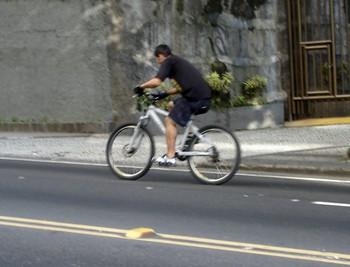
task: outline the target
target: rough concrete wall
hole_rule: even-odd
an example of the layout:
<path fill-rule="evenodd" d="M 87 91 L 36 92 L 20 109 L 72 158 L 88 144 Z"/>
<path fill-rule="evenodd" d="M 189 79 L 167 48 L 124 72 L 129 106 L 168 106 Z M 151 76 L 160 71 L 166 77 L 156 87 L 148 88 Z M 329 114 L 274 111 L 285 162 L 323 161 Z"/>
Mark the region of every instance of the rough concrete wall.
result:
<path fill-rule="evenodd" d="M 109 0 L 109 13 L 112 23 L 109 49 L 110 53 L 110 63 L 112 72 L 113 98 L 114 120 L 122 120 L 135 109 L 130 98 L 130 89 L 136 84 L 151 77 L 156 73 L 157 67 L 153 58 L 153 48 L 160 43 L 167 43 L 172 47 L 174 52 L 186 58 L 197 65 L 204 74 L 208 72 L 210 64 L 214 59 L 216 54 L 219 60 L 225 62 L 236 78 L 238 88 L 240 83 L 252 75 L 259 74 L 265 75 L 269 81 L 266 96 L 269 102 L 285 100 L 285 94 L 282 89 L 281 78 L 282 65 L 285 59 L 281 50 L 285 44 L 280 35 L 285 33 L 286 22 L 280 23 L 280 12 L 284 12 L 284 5 L 278 0 L 251 0 L 247 1 L 239 0 L 162 0 L 146 0 L 142 1 L 134 0 Z M 214 52 L 208 39 L 212 39 L 214 43 Z"/>
<path fill-rule="evenodd" d="M 105 16 L 102 11 L 105 6 L 97 1 L 79 0 L 30 0 L 16 0 L 12 1 L 0 0 L 0 118 L 5 121 L 18 120 L 38 122 L 94 122 L 105 121 L 111 118 L 110 80 L 107 57 Z"/>
<path fill-rule="evenodd" d="M 285 30 L 286 22 L 281 23 L 281 0 L 49 0 L 0 0 L 0 121 L 12 119 L 55 122 L 119 122 L 131 119 L 136 110 L 131 88 L 156 74 L 157 66 L 153 58 L 153 48 L 160 43 L 168 43 L 175 53 L 183 56 L 198 66 L 204 74 L 209 71 L 210 65 L 216 57 L 226 63 L 235 76 L 238 83 L 255 74 L 262 74 L 268 77 L 269 81 L 266 95 L 269 102 L 283 100 L 285 95 L 281 83 L 281 72 L 285 63 L 283 51 L 284 39 L 279 37 Z M 208 38 L 214 41 L 214 50 L 210 44 Z"/>

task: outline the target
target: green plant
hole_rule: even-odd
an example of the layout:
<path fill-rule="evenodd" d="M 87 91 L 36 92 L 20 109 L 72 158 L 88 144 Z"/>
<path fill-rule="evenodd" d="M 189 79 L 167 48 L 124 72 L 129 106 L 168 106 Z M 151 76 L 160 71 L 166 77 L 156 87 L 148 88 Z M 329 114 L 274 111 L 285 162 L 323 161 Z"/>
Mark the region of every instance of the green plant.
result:
<path fill-rule="evenodd" d="M 20 120 L 16 117 L 12 117 L 11 120 L 12 123 L 18 123 L 19 121 Z"/>
<path fill-rule="evenodd" d="M 171 80 L 171 84 L 160 84 L 162 85 L 155 89 L 146 89 L 146 93 L 142 96 L 137 98 L 137 110 L 142 112 L 142 111 L 146 110 L 149 105 L 150 105 L 152 101 L 148 98 L 146 94 L 149 92 L 154 91 L 160 92 L 162 91 L 166 91 L 169 87 L 173 88 L 177 88 L 178 92 L 182 90 L 180 86 L 175 80 Z M 168 102 L 172 100 L 174 96 L 169 96 L 157 102 L 156 101 L 155 105 L 160 108 L 166 110 L 167 108 Z"/>
<path fill-rule="evenodd" d="M 243 95 L 238 95 L 240 96 L 235 97 L 232 102 L 232 106 L 236 107 L 249 106 L 249 104 L 247 100 Z"/>
<path fill-rule="evenodd" d="M 267 78 L 263 76 L 259 75 L 255 75 L 242 83 L 242 96 L 244 96 L 248 105 L 260 105 L 266 103 L 266 102 L 263 96 L 263 93 L 266 88 L 267 84 Z"/>
<path fill-rule="evenodd" d="M 214 91 L 223 92 L 225 93 L 230 92 L 231 87 L 230 89 L 232 83 L 234 80 L 233 76 L 229 73 L 227 72 L 220 75 L 216 72 L 212 72 L 208 75 L 207 75 L 206 79 L 209 85 Z"/>
<path fill-rule="evenodd" d="M 234 79 L 233 75 L 227 72 L 226 72 L 220 75 L 216 71 L 212 72 L 206 76 L 206 80 L 209 86 L 211 87 L 212 91 L 212 95 L 211 108 L 215 110 L 218 110 L 230 108 L 233 106 L 232 101 L 232 96 L 233 92 L 232 85 Z"/>

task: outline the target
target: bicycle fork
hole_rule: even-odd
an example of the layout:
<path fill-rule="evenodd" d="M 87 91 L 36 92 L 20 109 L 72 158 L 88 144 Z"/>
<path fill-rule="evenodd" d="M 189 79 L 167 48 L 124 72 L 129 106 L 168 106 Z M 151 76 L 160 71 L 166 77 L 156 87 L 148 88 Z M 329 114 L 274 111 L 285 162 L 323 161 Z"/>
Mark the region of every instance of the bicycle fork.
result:
<path fill-rule="evenodd" d="M 128 144 L 127 150 L 126 150 L 128 154 L 133 154 L 136 152 L 140 145 L 143 137 L 145 135 L 141 134 L 140 130 L 142 122 L 143 121 L 139 121 L 130 140 Z"/>

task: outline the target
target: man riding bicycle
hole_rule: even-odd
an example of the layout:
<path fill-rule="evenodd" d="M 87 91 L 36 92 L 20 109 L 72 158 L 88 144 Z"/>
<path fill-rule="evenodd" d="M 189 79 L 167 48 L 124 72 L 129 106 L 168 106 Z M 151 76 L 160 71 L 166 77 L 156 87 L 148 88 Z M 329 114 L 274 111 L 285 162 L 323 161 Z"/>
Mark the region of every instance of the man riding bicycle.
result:
<path fill-rule="evenodd" d="M 156 61 L 160 66 L 158 73 L 155 77 L 144 83 L 134 89 L 134 94 L 142 95 L 145 88 L 156 88 L 167 78 L 173 79 L 181 86 L 181 91 L 175 88 L 168 89 L 167 91 L 156 94 L 153 94 L 153 97 L 160 100 L 170 95 L 181 93 L 182 96 L 169 104 L 170 113 L 165 119 L 166 133 L 167 153 L 164 155 L 156 159 L 156 161 L 159 165 L 172 166 L 176 164 L 175 154 L 176 152 L 176 141 L 177 131 L 176 124 L 178 124 L 184 128 L 189 121 L 192 114 L 201 114 L 206 112 L 209 110 L 211 95 L 211 90 L 199 71 L 190 63 L 181 57 L 172 54 L 171 49 L 166 44 L 161 44 L 156 47 L 154 54 Z"/>

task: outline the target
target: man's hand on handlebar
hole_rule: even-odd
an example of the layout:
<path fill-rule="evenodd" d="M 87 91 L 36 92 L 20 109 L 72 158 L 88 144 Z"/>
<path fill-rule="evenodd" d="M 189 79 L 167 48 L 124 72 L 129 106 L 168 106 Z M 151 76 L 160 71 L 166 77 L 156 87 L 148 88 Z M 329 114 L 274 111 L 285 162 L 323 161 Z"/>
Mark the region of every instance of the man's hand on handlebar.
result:
<path fill-rule="evenodd" d="M 140 96 L 142 96 L 144 93 L 144 89 L 140 86 L 138 86 L 133 89 L 135 95 Z"/>
<path fill-rule="evenodd" d="M 151 93 L 150 96 L 153 100 L 160 100 L 166 98 L 168 95 L 168 93 L 164 92 L 159 92 L 157 93 Z"/>

